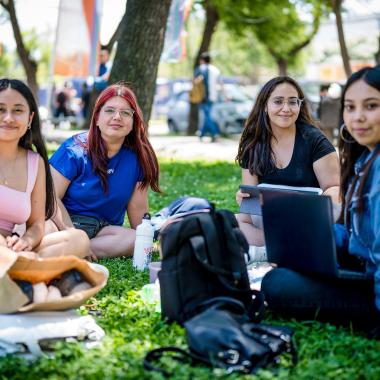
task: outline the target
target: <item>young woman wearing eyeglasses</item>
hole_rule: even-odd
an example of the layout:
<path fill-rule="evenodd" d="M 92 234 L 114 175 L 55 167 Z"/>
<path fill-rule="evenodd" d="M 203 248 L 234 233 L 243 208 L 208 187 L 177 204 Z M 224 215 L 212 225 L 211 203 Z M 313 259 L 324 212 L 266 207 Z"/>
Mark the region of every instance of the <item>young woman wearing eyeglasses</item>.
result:
<path fill-rule="evenodd" d="M 106 257 L 127 256 L 133 253 L 136 226 L 141 223 L 144 213 L 148 212 L 148 188 L 151 187 L 154 191 L 159 192 L 159 167 L 155 153 L 147 137 L 142 112 L 131 89 L 123 83 L 108 86 L 99 96 L 94 108 L 89 132 L 77 135 L 65 141 L 50 159 L 53 180 L 59 200 L 61 213 L 53 220 L 55 224 L 51 228 L 64 229 L 76 227 L 85 230 L 89 237 L 92 254 L 99 258 Z M 127 212 L 130 228 L 123 228 L 124 219 Z"/>
<path fill-rule="evenodd" d="M 343 204 L 340 224 L 335 225 L 336 244 L 342 253 L 340 258 L 360 258 L 370 280 L 347 280 L 312 277 L 282 268 L 274 269 L 265 276 L 262 283 L 262 288 L 269 306 L 273 309 L 284 314 L 306 319 L 318 317 L 332 322 L 358 322 L 366 329 L 372 329 L 370 336 L 380 339 L 380 65 L 374 68 L 366 67 L 353 74 L 348 80 L 342 95 L 343 123 L 340 130 L 339 153 L 342 174 L 341 179 L 342 184 L 341 189 Z"/>
<path fill-rule="evenodd" d="M 333 146 L 320 130 L 314 126 L 307 103 L 302 90 L 295 80 L 286 76 L 282 76 L 271 79 L 263 86 L 258 95 L 254 106 L 246 122 L 241 138 L 236 159 L 242 168 L 242 184 L 253 185 L 264 183 L 282 185 L 321 188 L 325 194 L 332 196 L 334 201 L 339 203 L 339 162 L 337 154 Z M 238 213 L 237 218 L 241 229 L 245 235 L 250 245 L 261 246 L 265 244 L 261 220 L 252 215 Z M 243 198 L 250 196 L 239 190 L 236 194 L 236 201 L 240 205 Z"/>

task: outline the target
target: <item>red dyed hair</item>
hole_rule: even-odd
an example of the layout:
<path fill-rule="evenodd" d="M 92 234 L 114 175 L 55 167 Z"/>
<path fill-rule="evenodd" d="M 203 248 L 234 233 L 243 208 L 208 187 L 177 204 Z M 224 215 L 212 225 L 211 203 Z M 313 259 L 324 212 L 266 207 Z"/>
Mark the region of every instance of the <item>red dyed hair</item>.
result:
<path fill-rule="evenodd" d="M 134 111 L 133 120 L 133 126 L 131 132 L 125 137 L 124 146 L 130 149 L 136 153 L 144 174 L 144 178 L 140 186 L 141 190 L 150 185 L 153 191 L 160 192 L 159 183 L 159 167 L 156 155 L 148 139 L 142 112 L 137 102 L 136 96 L 128 85 L 122 81 L 109 86 L 101 92 L 95 104 L 91 120 L 87 143 L 86 147 L 90 158 L 92 162 L 94 171 L 99 175 L 103 187 L 106 192 L 108 191 L 107 170 L 108 158 L 106 145 L 101 136 L 101 132 L 97 125 L 97 121 L 101 110 L 105 103 L 112 97 L 119 96 L 126 100 Z"/>

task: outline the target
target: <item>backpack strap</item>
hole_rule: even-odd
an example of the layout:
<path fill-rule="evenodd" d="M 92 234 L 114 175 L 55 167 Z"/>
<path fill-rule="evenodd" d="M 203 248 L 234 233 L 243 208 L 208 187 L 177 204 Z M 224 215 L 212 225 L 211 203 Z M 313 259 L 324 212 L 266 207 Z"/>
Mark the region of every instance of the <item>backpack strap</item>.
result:
<path fill-rule="evenodd" d="M 172 346 L 166 346 L 149 351 L 144 358 L 143 365 L 146 370 L 159 372 L 161 374 L 165 377 L 169 377 L 173 375 L 173 374 L 161 368 L 157 365 L 153 364 L 154 361 L 158 361 L 163 357 L 165 353 L 177 354 L 169 356 L 173 359 L 183 363 L 187 362 L 192 364 L 194 358 L 193 358 L 192 354 L 178 347 Z"/>
<path fill-rule="evenodd" d="M 226 248 L 222 247 L 224 249 L 230 254 L 235 256 L 237 258 L 234 260 L 230 260 L 232 267 L 232 272 L 240 272 L 242 267 L 246 267 L 244 256 L 244 249 L 247 253 L 249 249 L 249 245 L 241 231 L 239 230 L 237 221 L 234 215 L 231 211 L 227 210 L 218 210 L 215 215 L 221 222 L 222 227 L 223 231 L 221 231 L 224 236 L 227 246 Z"/>
<path fill-rule="evenodd" d="M 195 236 L 189 239 L 193 250 L 193 252 L 199 263 L 211 272 L 217 275 L 220 282 L 222 282 L 224 286 L 232 291 L 239 292 L 240 290 L 236 287 L 235 282 L 240 280 L 242 275 L 240 271 L 234 273 L 230 271 L 215 266 L 209 263 L 207 258 L 205 246 L 205 239 L 201 236 Z M 245 292 L 242 289 L 241 292 Z"/>
<path fill-rule="evenodd" d="M 197 218 L 198 226 L 202 236 L 194 236 L 202 239 L 195 239 L 196 245 L 192 245 L 197 258 L 203 265 L 212 265 L 215 273 L 221 274 L 233 278 L 234 281 L 240 281 L 242 277 L 241 268 L 240 264 L 228 270 L 216 267 L 215 264 L 210 263 L 209 257 L 212 250 L 225 250 L 225 247 L 221 247 L 219 238 L 220 234 L 226 234 L 226 239 L 228 246 L 228 254 L 240 256 L 240 247 L 236 241 L 236 240 L 231 232 L 230 220 L 228 223 L 224 220 L 230 216 L 230 215 L 225 216 L 218 211 L 213 216 L 212 214 L 200 215 Z M 223 224 L 222 231 L 217 231 L 214 221 L 214 218 L 221 219 Z M 202 244 L 204 249 L 198 249 Z M 232 263 L 236 263 L 236 260 L 231 260 Z M 213 270 L 209 267 L 206 267 L 210 270 Z M 230 238 L 233 242 L 229 242 Z"/>
<path fill-rule="evenodd" d="M 240 292 L 234 283 L 242 280 L 243 275 L 242 268 L 245 268 L 245 263 L 244 256 L 241 251 L 243 246 L 248 249 L 248 244 L 242 232 L 238 229 L 238 225 L 234 214 L 228 210 L 217 210 L 213 216 L 220 219 L 223 230 L 221 233 L 225 235 L 225 241 L 228 247 L 220 247 L 220 249 L 226 250 L 228 254 L 238 256 L 236 259 L 230 261 L 234 267 L 228 270 L 218 267 L 209 262 L 209 256 L 207 250 L 218 249 L 215 245 L 215 241 L 219 243 L 218 233 L 215 226 L 212 214 L 197 215 L 197 223 L 201 233 L 193 236 L 189 239 L 194 255 L 200 264 L 213 273 L 216 274 L 225 287 L 235 292 Z M 247 310 L 250 320 L 258 322 L 263 319 L 265 310 L 264 297 L 262 291 L 250 290 L 252 300 L 247 308 Z"/>
<path fill-rule="evenodd" d="M 206 241 L 203 236 L 194 236 L 189 239 L 195 256 L 200 263 L 206 268 L 210 271 L 215 274 L 229 277 L 238 280 L 242 277 L 240 271 L 235 273 L 229 271 L 222 268 L 219 268 L 209 263 L 207 255 L 206 246 Z"/>

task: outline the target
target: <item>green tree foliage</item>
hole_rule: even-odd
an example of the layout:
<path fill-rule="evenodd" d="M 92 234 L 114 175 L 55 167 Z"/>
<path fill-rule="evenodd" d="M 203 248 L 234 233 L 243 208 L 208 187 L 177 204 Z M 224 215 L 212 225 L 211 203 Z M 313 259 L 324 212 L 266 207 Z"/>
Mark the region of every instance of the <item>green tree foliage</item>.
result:
<path fill-rule="evenodd" d="M 11 64 L 11 58 L 7 50 L 7 48 L 5 45 L 1 44 L 0 47 L 0 75 L 3 76 L 8 76 Z"/>
<path fill-rule="evenodd" d="M 211 44 L 211 50 L 214 54 L 213 62 L 221 71 L 222 75 L 227 76 L 236 76 L 249 78 L 250 82 L 257 82 L 261 67 L 265 67 L 270 69 L 274 69 L 273 61 L 264 47 L 260 42 L 255 35 L 251 33 L 244 38 L 240 38 L 229 31 L 225 24 L 221 23 L 217 31 Z"/>
<path fill-rule="evenodd" d="M 218 23 L 216 29 L 212 38 L 209 50 L 212 52 L 213 62 L 221 71 L 222 75 L 227 76 L 237 76 L 246 78 L 255 83 L 260 72 L 260 67 L 264 67 L 274 69 L 274 63 L 264 46 L 260 43 L 255 35 L 251 33 L 244 38 L 230 31 L 224 23 Z M 179 78 L 191 78 L 193 74 L 193 68 L 195 59 L 202 39 L 203 27 L 205 20 L 205 14 L 194 6 L 184 27 L 187 33 L 186 46 L 186 56 L 184 60 L 180 62 L 160 62 L 159 71 L 159 76 L 172 79 Z"/>
<path fill-rule="evenodd" d="M 294 65 L 297 61 L 298 54 L 302 49 L 308 45 L 318 30 L 320 22 L 325 6 L 324 1 L 312 0 L 221 0 L 215 2 L 222 19 L 230 30 L 242 37 L 247 37 L 253 34 L 257 37 L 258 41 L 264 45 L 277 64 L 278 68 L 279 74 L 286 74 L 289 65 Z"/>
<path fill-rule="evenodd" d="M 22 37 L 25 45 L 29 52 L 32 58 L 38 63 L 37 72 L 37 83 L 46 83 L 48 79 L 49 73 L 49 66 L 52 53 L 51 52 L 52 46 L 46 39 L 44 40 L 41 35 L 38 34 L 37 29 L 33 28 L 22 33 Z"/>

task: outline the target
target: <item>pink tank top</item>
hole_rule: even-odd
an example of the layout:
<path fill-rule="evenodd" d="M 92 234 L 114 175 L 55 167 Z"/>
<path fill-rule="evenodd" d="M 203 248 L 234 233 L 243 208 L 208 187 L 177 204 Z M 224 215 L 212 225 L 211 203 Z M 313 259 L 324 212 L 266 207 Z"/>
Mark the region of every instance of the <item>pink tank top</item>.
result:
<path fill-rule="evenodd" d="M 16 224 L 23 224 L 29 219 L 31 212 L 31 193 L 33 190 L 36 180 L 38 169 L 38 164 L 39 154 L 28 150 L 27 155 L 27 176 L 28 174 L 26 192 L 22 192 L 0 184 L 0 229 L 11 232 Z"/>

